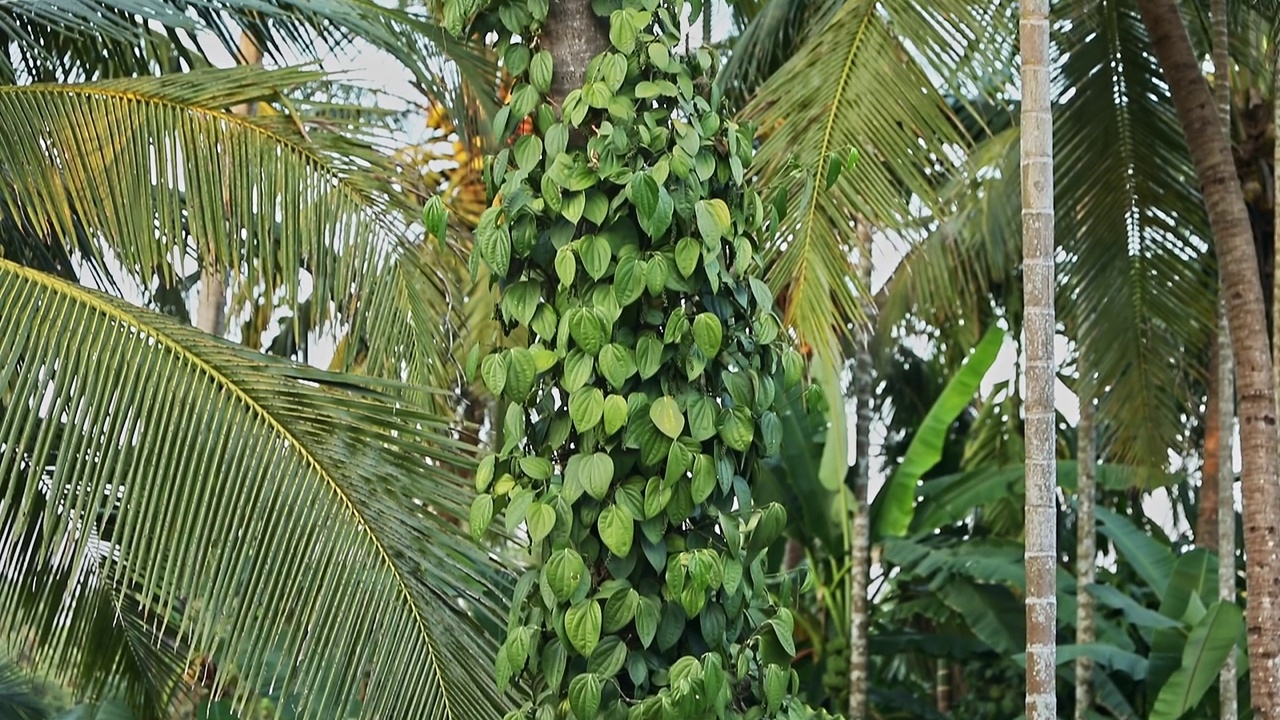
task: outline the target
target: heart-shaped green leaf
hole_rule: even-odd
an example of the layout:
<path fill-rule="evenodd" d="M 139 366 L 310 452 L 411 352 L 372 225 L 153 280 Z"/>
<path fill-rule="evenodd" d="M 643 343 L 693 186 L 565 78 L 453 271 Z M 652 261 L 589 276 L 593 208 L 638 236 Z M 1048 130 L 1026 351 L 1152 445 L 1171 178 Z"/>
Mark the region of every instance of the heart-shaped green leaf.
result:
<path fill-rule="evenodd" d="M 675 399 L 669 396 L 656 399 L 650 407 L 649 415 L 655 426 L 665 435 L 673 439 L 678 438 L 684 428 L 685 420 Z"/>

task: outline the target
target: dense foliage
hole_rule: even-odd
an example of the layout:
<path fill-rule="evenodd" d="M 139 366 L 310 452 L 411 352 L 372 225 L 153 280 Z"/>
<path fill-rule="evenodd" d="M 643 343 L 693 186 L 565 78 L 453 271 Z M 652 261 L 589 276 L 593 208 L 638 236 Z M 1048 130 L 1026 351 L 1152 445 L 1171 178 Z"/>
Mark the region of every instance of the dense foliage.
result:
<path fill-rule="evenodd" d="M 473 22 L 514 40 L 505 54 L 506 70 L 519 80 L 494 124 L 502 139 L 530 116 L 534 127 L 493 158 L 486 171 L 494 203 L 479 219 L 472 270 L 482 261 L 502 288 L 498 313 L 507 330 L 524 329 L 528 343 L 497 349 L 477 363 L 489 391 L 507 400 L 501 445 L 480 464 L 471 521 L 478 538 L 500 508 L 510 529 L 524 522 L 536 562 L 520 579 L 497 669 L 499 683 L 527 680 L 534 698 L 511 717 L 551 717 L 564 700 L 577 718 L 812 717 L 792 695 L 798 679 L 788 665 L 794 652 L 792 612 L 770 599 L 763 550 L 780 537 L 787 520 L 781 505 L 753 503 L 751 488 L 760 458 L 778 453 L 783 434 L 775 401 L 802 381 L 804 359 L 787 345 L 756 255 L 767 209 L 743 177 L 752 157 L 751 132 L 722 115 L 722 100 L 711 85 L 717 58 L 706 50 L 678 57 L 680 3 L 635 0 L 597 5 L 609 17 L 611 48 L 590 61 L 584 85 L 568 93 L 558 115 L 547 101 L 555 59 L 535 44 L 547 5 L 519 0 L 488 10 Z M 427 215 L 438 233 L 444 220 L 433 208 Z"/>

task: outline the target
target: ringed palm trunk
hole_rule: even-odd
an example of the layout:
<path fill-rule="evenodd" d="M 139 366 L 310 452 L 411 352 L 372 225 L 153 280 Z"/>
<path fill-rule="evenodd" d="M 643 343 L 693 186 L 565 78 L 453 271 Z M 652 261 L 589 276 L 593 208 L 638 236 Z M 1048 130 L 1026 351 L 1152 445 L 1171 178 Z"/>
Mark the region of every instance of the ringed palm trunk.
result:
<path fill-rule="evenodd" d="M 1077 644 L 1083 645 L 1095 642 L 1095 613 L 1094 598 L 1086 587 L 1095 582 L 1097 549 L 1096 544 L 1095 511 L 1097 454 L 1094 439 L 1094 385 L 1091 377 L 1082 371 L 1079 389 L 1078 454 L 1078 475 L 1077 488 L 1078 504 L 1077 527 Z M 1075 720 L 1086 720 L 1093 706 L 1093 692 L 1091 680 L 1094 661 L 1082 655 L 1075 661 Z"/>
<path fill-rule="evenodd" d="M 1048 0 L 1023 0 L 1020 9 L 1021 85 L 1021 157 L 1024 302 L 1024 344 L 1027 356 L 1025 402 L 1026 442 L 1025 556 L 1026 574 L 1026 720 L 1057 720 L 1055 684 L 1056 576 L 1055 561 L 1057 557 L 1054 384 L 1054 266 L 1053 161 L 1049 41 Z"/>
<path fill-rule="evenodd" d="M 1230 337 L 1225 321 L 1225 307 L 1220 305 L 1220 328 L 1217 340 L 1219 360 L 1217 383 L 1219 387 L 1218 409 L 1219 462 L 1216 486 L 1217 494 L 1216 550 L 1219 557 L 1218 586 L 1220 599 L 1232 602 L 1236 601 L 1236 544 L 1235 540 L 1234 473 L 1232 458 L 1234 427 L 1234 369 Z M 1238 716 L 1238 694 L 1236 656 L 1230 653 L 1221 670 L 1219 682 L 1220 720 L 1235 720 Z"/>
<path fill-rule="evenodd" d="M 1136 0 L 1151 36 L 1156 56 L 1164 70 L 1204 194 L 1227 302 L 1227 313 L 1235 361 L 1243 464 L 1242 481 L 1248 598 L 1247 625 L 1252 705 L 1258 718 L 1280 718 L 1280 535 L 1280 486 L 1277 482 L 1277 438 L 1275 394 L 1263 298 L 1249 220 L 1227 137 L 1178 10 L 1176 0 Z M 1224 453 L 1220 464 L 1228 464 Z"/>
<path fill-rule="evenodd" d="M 1234 433 L 1234 365 L 1230 342 L 1230 325 L 1226 314 L 1225 297 L 1220 289 L 1217 344 L 1218 428 L 1219 444 L 1216 519 L 1219 558 L 1218 583 L 1219 597 L 1226 601 L 1235 602 L 1235 520 L 1233 490 L 1232 440 Z M 1211 0 L 1212 46 L 1214 69 L 1214 97 L 1222 130 L 1230 146 L 1231 108 L 1229 33 L 1227 9 L 1228 0 Z M 1236 660 L 1234 654 L 1229 654 L 1220 672 L 1219 684 L 1220 720 L 1236 720 L 1238 709 Z M 1219 288 L 1225 288 L 1221 262 L 1219 268 Z"/>
<path fill-rule="evenodd" d="M 855 427 L 854 512 L 852 523 L 850 585 L 850 619 L 849 720 L 865 720 L 868 708 L 868 601 L 867 594 L 870 558 L 870 520 L 868 506 L 870 443 L 870 428 L 872 417 L 872 364 L 870 352 L 870 339 L 874 325 L 869 316 L 857 336 L 854 383 L 857 411 Z M 859 279 L 866 296 L 870 298 L 872 233 L 868 224 L 860 217 L 857 232 L 861 250 L 858 267 Z M 871 310 L 873 303 L 868 301 L 867 308 Z"/>

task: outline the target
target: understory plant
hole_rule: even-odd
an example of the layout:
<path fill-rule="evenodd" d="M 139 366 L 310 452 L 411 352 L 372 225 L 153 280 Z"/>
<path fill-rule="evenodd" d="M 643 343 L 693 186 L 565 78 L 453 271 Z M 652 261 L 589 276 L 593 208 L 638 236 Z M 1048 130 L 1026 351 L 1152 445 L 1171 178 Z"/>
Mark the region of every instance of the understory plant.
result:
<path fill-rule="evenodd" d="M 472 271 L 486 270 L 501 289 L 496 313 L 508 340 L 468 366 L 506 406 L 498 445 L 479 465 L 470 523 L 478 540 L 500 512 L 509 530 L 522 527 L 534 561 L 518 583 L 504 643 L 496 659 L 497 682 L 528 692 L 508 718 L 707 718 L 816 717 L 795 696 L 793 617 L 785 602 L 789 592 L 771 593 L 764 551 L 781 536 L 787 518 L 781 505 L 754 503 L 751 489 L 761 459 L 778 453 L 783 434 L 776 404 L 784 393 L 798 392 L 806 367 L 779 323 L 757 254 L 767 219 L 773 227 L 782 208 L 767 208 L 744 175 L 752 160 L 752 131 L 728 118 L 712 81 L 719 58 L 707 48 L 679 54 L 681 0 L 597 0 L 593 11 L 608 19 L 610 47 L 590 61 L 583 84 L 556 106 L 548 100 L 557 61 L 538 41 L 548 11 L 547 0 L 508 0 L 478 8 L 475 0 L 447 0 L 446 24 L 495 41 L 515 86 L 493 122 L 500 149 L 484 171 L 492 203 L 477 223 Z M 425 218 L 433 233 L 444 235 L 445 214 L 433 203 Z"/>

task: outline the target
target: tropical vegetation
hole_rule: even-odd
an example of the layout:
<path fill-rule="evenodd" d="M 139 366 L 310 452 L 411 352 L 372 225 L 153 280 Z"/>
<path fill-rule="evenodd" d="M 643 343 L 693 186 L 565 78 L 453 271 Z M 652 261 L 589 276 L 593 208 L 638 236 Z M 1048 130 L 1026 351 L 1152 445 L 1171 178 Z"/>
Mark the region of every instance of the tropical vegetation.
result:
<path fill-rule="evenodd" d="M 1273 532 L 1280 518 L 1275 311 L 1278 8 L 1267 0 L 1027 0 L 1015 3 L 894 0 L 522 0 L 383 3 L 361 0 L 17 0 L 0 13 L 0 532 L 0 718 L 591 718 L 648 717 L 1049 718 L 1267 718 L 1280 711 L 1280 629 Z M 335 52 L 379 53 L 420 93 L 402 108 L 325 70 Z"/>

